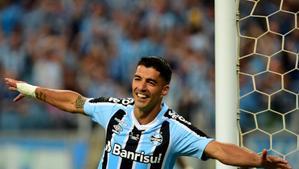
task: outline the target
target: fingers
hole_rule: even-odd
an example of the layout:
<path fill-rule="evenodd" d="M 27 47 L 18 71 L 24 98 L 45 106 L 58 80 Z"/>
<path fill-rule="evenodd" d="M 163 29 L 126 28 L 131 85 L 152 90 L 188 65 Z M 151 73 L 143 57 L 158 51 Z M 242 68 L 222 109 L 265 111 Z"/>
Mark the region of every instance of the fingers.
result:
<path fill-rule="evenodd" d="M 270 160 L 278 163 L 284 163 L 284 164 L 288 163 L 288 161 L 283 159 L 284 158 L 281 158 L 273 156 L 268 156 Z"/>
<path fill-rule="evenodd" d="M 8 87 L 9 91 L 10 90 L 16 91 L 18 89 L 14 87 Z"/>
<path fill-rule="evenodd" d="M 286 169 L 292 169 L 292 167 L 288 164 L 277 164 L 277 168 Z"/>
<path fill-rule="evenodd" d="M 282 158 L 277 157 L 273 156 L 268 156 L 269 159 L 274 162 L 284 164 L 288 164 L 288 161 Z"/>
<path fill-rule="evenodd" d="M 12 100 L 15 102 L 16 102 L 20 100 L 25 97 L 23 94 L 20 94 Z"/>
<path fill-rule="evenodd" d="M 264 163 L 267 167 L 265 168 L 274 169 L 272 168 L 279 169 L 292 169 L 292 168 L 288 162 L 289 161 L 285 160 L 282 158 L 277 157 L 269 155 L 268 157 L 268 153 L 266 149 L 265 148 L 262 152 L 262 161 L 264 161 Z"/>
<path fill-rule="evenodd" d="M 8 87 L 8 89 L 13 91 L 17 91 L 17 84 L 19 81 L 9 78 L 4 78 L 5 83 Z M 14 102 L 16 102 L 20 100 L 25 97 L 24 95 L 20 93 L 20 94 L 13 99 Z"/>
<path fill-rule="evenodd" d="M 272 156 L 268 156 L 268 158 L 276 167 L 274 168 L 281 169 L 292 169 L 291 165 L 288 163 L 288 161 L 281 158 L 276 157 Z M 273 168 L 272 166 L 271 169 Z"/>
<path fill-rule="evenodd" d="M 4 78 L 5 83 L 9 88 L 10 90 L 14 90 L 12 89 L 17 87 L 16 84 L 18 81 L 15 80 L 10 78 Z M 10 89 L 10 87 L 14 87 L 12 88 Z"/>
<path fill-rule="evenodd" d="M 283 164 L 277 166 L 282 169 L 292 169 L 292 167 L 288 164 L 281 165 Z"/>
<path fill-rule="evenodd" d="M 288 164 L 287 160 L 286 162 L 284 161 L 276 165 L 279 167 L 283 169 L 291 169 L 293 168 L 289 165 L 291 164 Z"/>
<path fill-rule="evenodd" d="M 262 154 L 262 159 L 265 160 L 266 160 L 267 156 L 267 150 L 265 149 L 263 149 Z"/>

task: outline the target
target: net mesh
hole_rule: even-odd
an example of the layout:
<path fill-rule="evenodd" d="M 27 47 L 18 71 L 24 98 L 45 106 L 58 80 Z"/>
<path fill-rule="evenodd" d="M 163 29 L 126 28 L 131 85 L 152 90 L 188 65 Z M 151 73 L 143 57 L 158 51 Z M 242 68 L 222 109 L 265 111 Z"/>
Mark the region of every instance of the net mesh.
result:
<path fill-rule="evenodd" d="M 280 156 L 289 161 L 294 169 L 299 169 L 299 143 L 298 139 L 299 131 L 299 111 L 298 107 L 299 81 L 298 55 L 299 45 L 299 0 L 239 0 L 239 10 L 238 23 L 240 44 L 239 57 L 240 107 L 239 111 L 240 119 L 240 140 L 241 146 L 247 147 L 259 153 L 264 149 L 268 149 L 270 154 Z"/>

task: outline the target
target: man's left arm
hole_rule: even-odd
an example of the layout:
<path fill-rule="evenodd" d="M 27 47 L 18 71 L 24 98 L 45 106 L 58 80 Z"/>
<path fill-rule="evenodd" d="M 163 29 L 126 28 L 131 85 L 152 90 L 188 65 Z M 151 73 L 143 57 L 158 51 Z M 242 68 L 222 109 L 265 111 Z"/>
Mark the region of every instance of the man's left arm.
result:
<path fill-rule="evenodd" d="M 260 157 L 257 153 L 256 153 L 249 150 L 245 148 L 240 147 L 233 144 L 229 144 L 223 143 L 216 141 L 212 141 L 207 145 L 205 149 L 205 153 L 208 157 L 216 159 L 225 164 L 230 165 L 244 167 L 263 167 L 267 169 L 291 169 L 291 166 L 287 163 L 289 162 L 281 158 L 273 156 L 268 156 L 266 151 L 265 149 Z"/>

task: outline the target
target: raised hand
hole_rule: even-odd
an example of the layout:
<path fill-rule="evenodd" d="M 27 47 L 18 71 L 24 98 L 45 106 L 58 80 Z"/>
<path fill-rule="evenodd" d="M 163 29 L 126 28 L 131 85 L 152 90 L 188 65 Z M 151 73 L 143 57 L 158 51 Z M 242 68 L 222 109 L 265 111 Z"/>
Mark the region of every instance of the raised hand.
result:
<path fill-rule="evenodd" d="M 4 78 L 5 83 L 8 87 L 9 90 L 14 91 L 18 91 L 17 87 L 17 83 L 19 83 L 23 81 L 18 81 L 14 79 L 8 78 Z M 13 99 L 14 102 L 18 101 L 25 97 L 25 95 L 21 93 Z"/>
<path fill-rule="evenodd" d="M 262 166 L 267 169 L 292 169 L 292 167 L 287 163 L 289 162 L 281 158 L 273 156 L 267 155 L 267 150 L 263 150 L 262 155 Z"/>

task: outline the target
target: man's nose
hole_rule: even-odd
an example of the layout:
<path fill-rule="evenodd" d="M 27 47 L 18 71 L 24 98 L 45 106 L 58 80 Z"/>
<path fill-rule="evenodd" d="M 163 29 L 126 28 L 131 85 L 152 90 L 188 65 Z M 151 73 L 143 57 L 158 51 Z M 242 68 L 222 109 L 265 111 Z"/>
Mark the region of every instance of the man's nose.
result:
<path fill-rule="evenodd" d="M 147 87 L 146 82 L 141 82 L 140 85 L 140 90 L 142 90 L 142 91 L 147 89 Z"/>

